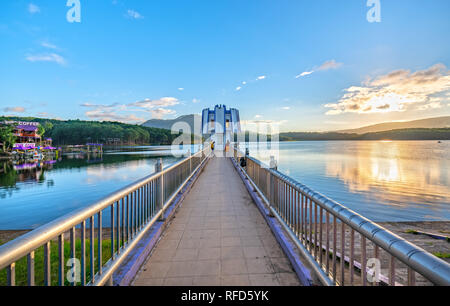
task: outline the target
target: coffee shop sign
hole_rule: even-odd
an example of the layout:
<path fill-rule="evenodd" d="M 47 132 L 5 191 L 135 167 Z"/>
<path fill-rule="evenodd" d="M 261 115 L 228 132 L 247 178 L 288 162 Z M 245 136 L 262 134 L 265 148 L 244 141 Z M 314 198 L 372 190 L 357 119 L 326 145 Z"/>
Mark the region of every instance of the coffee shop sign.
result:
<path fill-rule="evenodd" d="M 39 126 L 39 123 L 37 122 L 26 122 L 10 121 L 4 121 L 3 124 L 10 125 L 15 125 L 32 126 Z"/>

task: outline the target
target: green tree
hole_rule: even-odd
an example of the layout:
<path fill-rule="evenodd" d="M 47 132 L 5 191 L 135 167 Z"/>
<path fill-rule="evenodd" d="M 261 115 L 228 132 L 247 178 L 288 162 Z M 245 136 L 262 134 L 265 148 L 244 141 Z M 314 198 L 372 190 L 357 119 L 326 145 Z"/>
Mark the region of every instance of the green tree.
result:
<path fill-rule="evenodd" d="M 2 151 L 5 152 L 13 146 L 15 142 L 16 138 L 13 133 L 15 127 L 7 125 L 9 126 L 4 126 L 0 128 L 0 141 L 3 145 L 2 146 Z"/>
<path fill-rule="evenodd" d="M 53 124 L 51 122 L 47 121 L 42 124 L 44 128 L 44 132 L 41 136 L 44 136 L 44 133 L 47 133 L 50 134 L 52 129 L 53 129 Z"/>
<path fill-rule="evenodd" d="M 37 134 L 41 136 L 42 138 L 45 133 L 45 129 L 43 125 L 39 124 Z"/>

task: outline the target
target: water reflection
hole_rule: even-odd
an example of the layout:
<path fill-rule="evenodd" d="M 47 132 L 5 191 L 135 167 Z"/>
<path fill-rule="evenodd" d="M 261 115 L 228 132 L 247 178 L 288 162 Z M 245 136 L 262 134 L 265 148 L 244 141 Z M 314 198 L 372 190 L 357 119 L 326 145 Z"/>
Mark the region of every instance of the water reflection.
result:
<path fill-rule="evenodd" d="M 120 151 L 117 147 L 111 152 L 106 151 L 102 154 L 68 154 L 57 160 L 29 162 L 18 164 L 6 162 L 0 164 L 0 230 L 33 229 L 67 213 L 90 204 L 123 187 L 137 180 L 154 172 L 154 166 L 158 158 L 163 158 L 164 165 L 169 165 L 180 159 L 171 155 L 170 147 L 159 148 L 158 154 L 154 154 L 151 147 L 142 147 L 138 149 Z M 153 154 L 146 154 L 150 150 Z"/>
<path fill-rule="evenodd" d="M 301 182 L 356 211 L 377 221 L 450 220 L 450 141 L 439 143 L 435 141 L 333 141 L 329 142 L 304 142 L 280 143 L 279 164 L 279 169 L 295 178 Z M 250 152 L 256 157 L 268 162 L 269 155 L 265 152 L 256 152 L 256 147 L 250 146 Z"/>
<path fill-rule="evenodd" d="M 51 170 L 56 160 L 48 160 L 42 161 L 34 160 L 30 160 L 25 162 L 3 162 L 0 167 L 0 187 L 0 198 L 5 198 L 8 194 L 11 195 L 12 191 L 20 189 L 17 185 L 17 182 L 21 182 L 27 184 L 31 184 L 35 183 L 42 184 L 46 181 L 45 176 L 46 171 Z M 52 186 L 53 182 L 51 180 L 47 182 L 47 186 Z"/>
<path fill-rule="evenodd" d="M 449 172 L 449 164 L 445 165 L 450 158 L 441 152 L 443 145 L 438 145 L 431 141 L 421 145 L 409 142 L 369 142 L 365 143 L 357 143 L 351 148 L 354 148 L 353 158 L 331 159 L 326 162 L 326 176 L 336 177 L 342 180 L 351 192 L 358 192 L 374 190 L 373 196 L 391 201 L 395 205 L 407 206 L 411 198 L 422 198 L 422 204 L 432 204 L 436 201 L 448 201 L 450 196 L 450 189 L 448 184 Z"/>

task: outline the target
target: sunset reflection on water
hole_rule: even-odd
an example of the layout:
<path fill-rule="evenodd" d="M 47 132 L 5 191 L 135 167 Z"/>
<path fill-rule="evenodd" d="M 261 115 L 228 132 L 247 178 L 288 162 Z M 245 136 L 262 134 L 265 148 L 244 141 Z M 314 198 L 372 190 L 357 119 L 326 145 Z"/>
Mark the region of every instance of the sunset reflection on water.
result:
<path fill-rule="evenodd" d="M 370 218 L 380 221 L 450 220 L 450 142 L 422 141 L 332 141 L 328 142 L 302 142 L 280 143 L 279 166 L 280 171 L 287 173 L 302 183 L 321 193 Z M 259 151 L 258 157 L 267 161 L 267 154 Z"/>

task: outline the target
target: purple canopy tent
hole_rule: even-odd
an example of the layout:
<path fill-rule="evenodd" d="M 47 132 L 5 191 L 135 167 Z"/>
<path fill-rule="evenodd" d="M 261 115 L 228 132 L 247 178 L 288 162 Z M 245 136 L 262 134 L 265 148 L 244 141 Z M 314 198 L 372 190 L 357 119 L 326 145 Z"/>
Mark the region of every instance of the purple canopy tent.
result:
<path fill-rule="evenodd" d="M 34 149 L 36 148 L 32 146 L 28 146 L 18 145 L 19 146 L 15 146 L 11 149 L 16 150 L 20 150 L 24 151 Z"/>
<path fill-rule="evenodd" d="M 16 129 L 18 129 L 26 131 L 37 131 L 38 129 L 38 127 L 37 126 L 23 125 L 20 125 L 16 126 Z"/>

